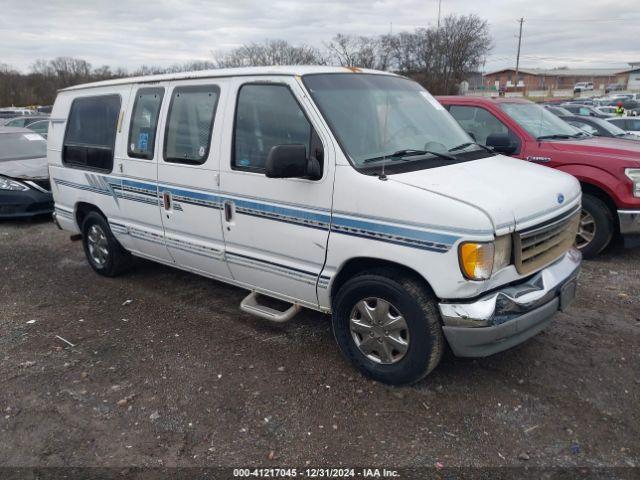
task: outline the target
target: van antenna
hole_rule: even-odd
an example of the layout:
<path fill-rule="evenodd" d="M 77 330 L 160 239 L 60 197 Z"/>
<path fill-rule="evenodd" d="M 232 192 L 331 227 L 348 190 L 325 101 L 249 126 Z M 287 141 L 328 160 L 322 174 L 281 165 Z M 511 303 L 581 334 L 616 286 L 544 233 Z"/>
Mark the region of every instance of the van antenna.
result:
<path fill-rule="evenodd" d="M 383 147 L 385 151 L 383 154 L 383 161 L 379 178 L 380 180 L 385 181 L 387 180 L 387 176 L 385 175 L 386 155 L 386 151 L 388 140 L 387 136 L 389 131 L 387 130 L 388 124 L 389 100 L 389 91 L 387 90 L 385 98 L 385 105 L 384 126 Z"/>

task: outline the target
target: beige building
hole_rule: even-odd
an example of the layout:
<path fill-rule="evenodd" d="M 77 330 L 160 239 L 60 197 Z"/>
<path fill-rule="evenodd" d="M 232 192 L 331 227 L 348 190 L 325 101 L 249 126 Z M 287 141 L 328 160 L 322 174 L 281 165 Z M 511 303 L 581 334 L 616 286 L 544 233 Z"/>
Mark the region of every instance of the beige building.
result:
<path fill-rule="evenodd" d="M 571 68 L 537 69 L 523 68 L 519 70 L 517 89 L 532 90 L 551 90 L 572 89 L 577 82 L 593 82 L 595 90 L 604 90 L 606 86 L 615 83 L 621 84 L 626 88 L 634 90 L 640 90 L 640 62 L 629 63 L 630 67 L 626 69 L 614 68 Z M 484 87 L 491 89 L 516 89 L 515 69 L 509 68 L 488 73 L 484 77 Z"/>

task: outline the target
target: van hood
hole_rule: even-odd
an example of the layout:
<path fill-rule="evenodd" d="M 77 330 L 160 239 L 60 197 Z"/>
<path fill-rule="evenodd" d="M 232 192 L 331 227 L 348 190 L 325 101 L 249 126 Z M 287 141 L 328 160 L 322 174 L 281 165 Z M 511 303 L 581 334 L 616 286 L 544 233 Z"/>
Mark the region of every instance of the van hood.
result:
<path fill-rule="evenodd" d="M 546 142 L 546 146 L 558 151 L 598 157 L 622 159 L 635 161 L 640 164 L 640 142 L 633 142 L 623 139 L 604 137 L 596 137 L 582 140 L 570 140 L 552 141 Z"/>
<path fill-rule="evenodd" d="M 580 202 L 581 192 L 579 182 L 569 174 L 509 157 L 498 155 L 473 161 L 399 174 L 389 175 L 389 180 L 445 196 L 475 207 L 489 218 L 497 235 L 533 226 L 574 208 Z"/>
<path fill-rule="evenodd" d="M 39 157 L 39 158 L 12 160 L 6 160 L 0 161 L 0 174 L 9 177 L 26 180 L 44 180 L 49 178 L 48 166 L 46 157 Z"/>

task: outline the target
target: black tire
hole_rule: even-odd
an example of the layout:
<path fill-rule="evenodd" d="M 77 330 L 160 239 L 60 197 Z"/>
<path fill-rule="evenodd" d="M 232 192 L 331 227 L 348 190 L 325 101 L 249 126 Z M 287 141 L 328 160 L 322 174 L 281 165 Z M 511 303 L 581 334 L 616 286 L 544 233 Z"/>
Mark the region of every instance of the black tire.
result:
<path fill-rule="evenodd" d="M 350 279 L 341 287 L 334 300 L 333 305 L 332 323 L 334 335 L 342 353 L 353 365 L 365 375 L 380 382 L 396 385 L 414 383 L 429 374 L 437 365 L 441 359 L 445 344 L 437 307 L 434 297 L 420 280 L 393 269 L 380 269 L 360 274 Z M 377 363 L 364 354 L 357 345 L 350 328 L 351 313 L 360 301 L 374 296 L 390 303 L 397 312 L 404 317 L 408 332 L 408 348 L 402 357 L 394 363 Z"/>
<path fill-rule="evenodd" d="M 105 218 L 99 212 L 93 211 L 87 214 L 82 224 L 83 242 L 84 249 L 88 262 L 94 271 L 99 274 L 108 277 L 113 277 L 118 275 L 130 268 L 132 261 L 132 255 L 122 247 L 113 235 Z M 106 244 L 104 248 L 106 249 L 105 261 L 102 263 L 98 262 L 90 252 L 90 242 L 89 237 L 91 230 L 94 226 L 104 233 Z"/>
<path fill-rule="evenodd" d="M 604 250 L 612 240 L 614 231 L 614 221 L 612 213 L 604 201 L 595 196 L 587 194 L 583 194 L 582 201 L 581 223 L 585 218 L 585 214 L 590 216 L 593 220 L 593 224 L 595 227 L 595 234 L 589 242 L 581 245 L 581 241 L 584 241 L 582 237 L 578 235 L 576 242 L 585 259 L 589 259 L 594 257 Z"/>

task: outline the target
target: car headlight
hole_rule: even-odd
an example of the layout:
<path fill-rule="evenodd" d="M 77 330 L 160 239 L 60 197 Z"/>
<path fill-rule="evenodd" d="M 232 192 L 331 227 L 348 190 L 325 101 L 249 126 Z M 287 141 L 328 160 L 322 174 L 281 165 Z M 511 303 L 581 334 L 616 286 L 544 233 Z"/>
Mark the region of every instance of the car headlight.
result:
<path fill-rule="evenodd" d="M 23 191 L 29 190 L 28 186 L 20 182 L 4 177 L 0 176 L 0 190 Z"/>
<path fill-rule="evenodd" d="M 459 250 L 459 261 L 462 272 L 465 277 L 471 280 L 485 280 L 490 278 L 492 274 L 507 266 L 511 263 L 511 257 L 512 243 L 510 234 L 498 238 L 493 242 L 465 242 L 460 245 Z"/>
<path fill-rule="evenodd" d="M 625 169 L 625 174 L 633 183 L 633 197 L 640 197 L 640 169 L 632 168 Z"/>

